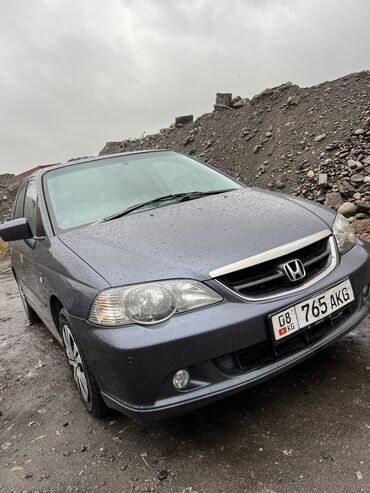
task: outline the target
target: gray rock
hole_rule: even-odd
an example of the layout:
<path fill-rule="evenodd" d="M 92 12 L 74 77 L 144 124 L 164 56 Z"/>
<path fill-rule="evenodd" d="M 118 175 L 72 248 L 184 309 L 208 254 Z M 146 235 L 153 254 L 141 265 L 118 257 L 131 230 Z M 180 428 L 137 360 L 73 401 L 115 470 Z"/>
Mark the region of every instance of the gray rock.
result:
<path fill-rule="evenodd" d="M 328 183 L 328 175 L 325 173 L 319 173 L 318 181 L 318 185 L 321 187 L 326 187 Z"/>
<path fill-rule="evenodd" d="M 20 185 L 21 181 L 22 183 L 22 178 L 15 177 L 18 178 L 20 180 L 19 183 L 12 183 L 9 185 L 8 185 L 7 189 L 10 194 L 15 194 L 15 192 L 19 189 Z"/>
<path fill-rule="evenodd" d="M 338 183 L 338 190 L 343 196 L 350 197 L 354 194 L 356 190 L 348 181 L 344 180 L 343 180 Z"/>
<path fill-rule="evenodd" d="M 236 108 L 240 108 L 244 106 L 245 104 L 245 102 L 241 99 L 232 104 L 233 107 Z"/>
<path fill-rule="evenodd" d="M 232 98 L 230 103 L 232 104 L 230 105 L 233 105 L 239 101 L 240 101 L 243 99 L 239 96 L 234 96 L 236 97 Z"/>
<path fill-rule="evenodd" d="M 296 105 L 298 104 L 300 100 L 298 96 L 294 96 L 290 95 L 290 97 L 289 95 L 286 101 L 286 104 L 289 106 Z"/>
<path fill-rule="evenodd" d="M 229 107 L 231 103 L 232 98 L 232 94 L 230 93 L 216 93 L 216 97 L 215 106 L 225 106 Z"/>
<path fill-rule="evenodd" d="M 365 134 L 367 132 L 364 129 L 360 128 L 357 129 L 352 133 L 357 136 Z"/>
<path fill-rule="evenodd" d="M 355 213 L 357 208 L 355 204 L 351 202 L 345 202 L 338 208 L 338 212 L 342 214 L 347 218 L 353 216 Z"/>
<path fill-rule="evenodd" d="M 370 215 L 370 201 L 365 200 L 357 203 L 357 211 L 360 213 L 364 213 L 368 215 Z"/>
<path fill-rule="evenodd" d="M 231 107 L 226 105 L 220 105 L 214 104 L 214 109 L 215 111 L 220 110 L 228 110 L 232 111 L 235 109 Z"/>
<path fill-rule="evenodd" d="M 362 164 L 358 161 L 351 159 L 350 158 L 347 162 L 349 168 L 352 169 L 356 169 Z"/>
<path fill-rule="evenodd" d="M 364 176 L 361 174 L 352 174 L 350 178 L 351 182 L 358 184 L 362 183 L 364 180 Z"/>
<path fill-rule="evenodd" d="M 325 206 L 330 207 L 336 209 L 342 205 L 343 201 L 341 194 L 338 192 L 330 192 L 326 194 L 326 196 L 324 204 Z"/>
<path fill-rule="evenodd" d="M 326 138 L 326 134 L 324 133 L 322 134 L 321 134 L 315 137 L 314 140 L 315 142 L 319 142 Z"/>
<path fill-rule="evenodd" d="M 361 220 L 368 219 L 368 216 L 364 213 L 357 213 L 355 217 L 356 220 Z"/>
<path fill-rule="evenodd" d="M 175 118 L 175 126 L 177 126 L 180 124 L 184 124 L 189 123 L 193 121 L 193 115 L 182 115 L 184 116 L 179 116 Z"/>
<path fill-rule="evenodd" d="M 168 471 L 164 469 L 160 471 L 159 472 L 157 476 L 160 481 L 162 481 L 166 479 L 167 479 L 168 475 Z"/>
<path fill-rule="evenodd" d="M 230 105 L 231 106 L 236 109 L 239 108 L 243 107 L 245 104 L 245 100 L 240 97 L 241 96 L 236 96 L 231 100 Z"/>

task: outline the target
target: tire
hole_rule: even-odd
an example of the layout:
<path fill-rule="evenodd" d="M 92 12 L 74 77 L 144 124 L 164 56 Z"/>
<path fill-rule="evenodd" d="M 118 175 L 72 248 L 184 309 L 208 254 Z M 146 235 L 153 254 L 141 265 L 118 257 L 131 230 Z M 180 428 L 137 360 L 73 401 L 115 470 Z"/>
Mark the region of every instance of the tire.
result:
<path fill-rule="evenodd" d="M 62 309 L 59 316 L 59 327 L 67 360 L 82 401 L 87 411 L 93 416 L 97 418 L 101 418 L 107 415 L 109 411 L 101 395 L 101 391 L 81 349 L 76 343 L 73 335 L 71 326 L 66 318 L 64 310 Z"/>
<path fill-rule="evenodd" d="M 35 323 L 40 321 L 39 317 L 38 316 L 28 303 L 24 293 L 23 289 L 17 280 L 17 284 L 21 300 L 23 305 L 27 320 L 29 325 L 33 325 Z"/>

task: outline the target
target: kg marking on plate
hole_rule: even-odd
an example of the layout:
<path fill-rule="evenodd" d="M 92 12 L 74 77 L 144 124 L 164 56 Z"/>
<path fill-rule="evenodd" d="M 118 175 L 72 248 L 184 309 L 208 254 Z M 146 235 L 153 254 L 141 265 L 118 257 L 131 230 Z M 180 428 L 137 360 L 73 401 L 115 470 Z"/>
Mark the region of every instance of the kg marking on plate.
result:
<path fill-rule="evenodd" d="M 350 280 L 347 280 L 314 297 L 290 307 L 271 317 L 275 340 L 278 341 L 297 331 L 315 323 L 329 316 L 354 300 L 354 295 Z"/>

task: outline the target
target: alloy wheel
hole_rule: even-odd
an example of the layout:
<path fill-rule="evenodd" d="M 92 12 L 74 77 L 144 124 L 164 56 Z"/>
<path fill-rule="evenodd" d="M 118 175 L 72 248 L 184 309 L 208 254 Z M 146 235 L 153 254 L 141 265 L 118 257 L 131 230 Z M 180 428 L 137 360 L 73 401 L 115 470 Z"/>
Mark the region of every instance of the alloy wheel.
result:
<path fill-rule="evenodd" d="M 62 335 L 65 349 L 69 364 L 72 368 L 74 380 L 84 401 L 89 402 L 90 398 L 89 389 L 86 376 L 84 367 L 79 350 L 75 342 L 71 332 L 67 324 L 63 324 L 62 329 Z"/>

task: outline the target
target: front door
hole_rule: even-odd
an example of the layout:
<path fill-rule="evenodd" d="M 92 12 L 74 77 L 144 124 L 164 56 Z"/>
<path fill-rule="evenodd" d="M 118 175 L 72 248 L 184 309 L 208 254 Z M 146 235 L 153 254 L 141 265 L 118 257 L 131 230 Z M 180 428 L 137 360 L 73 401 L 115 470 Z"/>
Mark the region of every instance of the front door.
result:
<path fill-rule="evenodd" d="M 36 186 L 34 180 L 30 180 L 26 186 L 26 190 L 24 200 L 23 215 L 28 221 L 34 238 L 32 238 L 18 242 L 16 248 L 18 252 L 22 266 L 21 272 L 17 278 L 29 303 L 37 312 L 40 309 L 38 299 L 34 263 L 35 265 L 35 256 L 34 252 L 36 243 L 37 233 L 36 228 L 37 206 L 37 197 Z"/>

